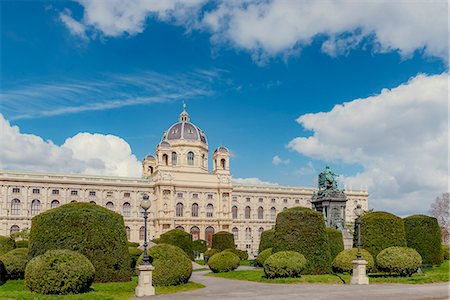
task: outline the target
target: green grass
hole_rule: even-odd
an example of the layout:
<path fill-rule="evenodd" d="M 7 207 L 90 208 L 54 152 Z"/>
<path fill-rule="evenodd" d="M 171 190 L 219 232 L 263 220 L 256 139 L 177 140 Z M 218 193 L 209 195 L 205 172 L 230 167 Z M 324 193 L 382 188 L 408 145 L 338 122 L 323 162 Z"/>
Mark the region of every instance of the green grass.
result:
<path fill-rule="evenodd" d="M 304 275 L 300 278 L 283 278 L 269 279 L 265 278 L 263 269 L 261 268 L 254 270 L 248 270 L 220 273 L 209 273 L 205 276 L 221 277 L 231 279 L 253 281 L 267 283 L 315 283 L 338 284 L 349 284 L 351 277 L 349 274 L 335 274 L 313 275 Z M 416 284 L 426 283 L 449 282 L 450 280 L 450 261 L 445 261 L 444 263 L 437 267 L 430 268 L 423 270 L 423 274 L 414 274 L 410 277 L 402 277 L 392 276 L 388 274 L 381 273 L 373 274 L 369 274 L 370 283 L 393 283 Z"/>
<path fill-rule="evenodd" d="M 200 265 L 205 265 L 205 264 L 204 260 L 195 260 L 196 263 Z"/>
<path fill-rule="evenodd" d="M 253 266 L 253 260 L 241 260 L 240 263 L 241 266 Z"/>
<path fill-rule="evenodd" d="M 24 280 L 13 280 L 7 281 L 4 285 L 0 286 L 0 299 L 7 300 L 13 299 L 22 300 L 54 300 L 56 299 L 71 300 L 126 300 L 131 299 L 134 295 L 134 291 L 137 284 L 137 277 L 133 277 L 132 281 L 126 282 L 102 283 L 94 283 L 91 288 L 91 291 L 82 294 L 61 296 L 55 295 L 40 295 L 27 290 L 24 285 Z M 155 287 L 156 291 L 156 294 L 167 294 L 196 289 L 204 287 L 204 285 L 193 282 L 189 282 L 180 286 Z"/>

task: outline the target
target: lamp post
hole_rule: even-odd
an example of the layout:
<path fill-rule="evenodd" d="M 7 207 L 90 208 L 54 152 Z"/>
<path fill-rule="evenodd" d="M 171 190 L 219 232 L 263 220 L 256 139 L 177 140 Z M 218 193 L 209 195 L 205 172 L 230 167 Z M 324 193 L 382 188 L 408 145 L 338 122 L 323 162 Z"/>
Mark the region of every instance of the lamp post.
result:
<path fill-rule="evenodd" d="M 354 213 L 357 217 L 356 222 L 358 230 L 358 234 L 357 247 L 358 251 L 357 252 L 357 259 L 360 260 L 361 258 L 361 218 L 363 211 L 361 205 L 362 204 L 357 204 L 357 206 L 354 210 Z"/>
<path fill-rule="evenodd" d="M 147 243 L 148 232 L 147 222 L 148 216 L 148 210 L 151 206 L 151 203 L 149 195 L 145 194 L 144 195 L 140 205 L 143 210 L 144 210 L 143 214 L 144 220 L 144 236 L 145 234 L 144 241 L 144 247 L 143 258 L 141 264 L 142 265 L 151 265 L 153 259 L 152 257 L 148 255 L 148 250 L 147 252 L 148 242 Z"/>

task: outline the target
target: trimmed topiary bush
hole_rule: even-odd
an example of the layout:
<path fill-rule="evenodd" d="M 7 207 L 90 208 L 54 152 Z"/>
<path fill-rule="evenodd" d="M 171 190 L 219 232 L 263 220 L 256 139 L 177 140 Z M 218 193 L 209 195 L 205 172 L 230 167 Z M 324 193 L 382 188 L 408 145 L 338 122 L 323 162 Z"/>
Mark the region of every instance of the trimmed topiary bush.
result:
<path fill-rule="evenodd" d="M 373 257 L 376 257 L 382 250 L 392 246 L 407 247 L 403 220 L 395 215 L 385 212 L 368 212 L 361 217 L 361 247 L 370 252 Z M 357 228 L 355 223 L 355 231 L 353 245 L 355 248 L 357 245 Z"/>
<path fill-rule="evenodd" d="M 16 248 L 1 256 L 0 259 L 4 264 L 6 271 L 8 279 L 24 279 L 25 267 L 29 260 L 28 255 L 28 248 Z"/>
<path fill-rule="evenodd" d="M 16 244 L 14 240 L 12 238 L 4 236 L 0 236 L 0 256 L 16 248 Z"/>
<path fill-rule="evenodd" d="M 192 241 L 193 247 L 194 252 L 200 253 L 204 253 L 208 250 L 207 247 L 207 241 L 198 239 L 200 240 Z"/>
<path fill-rule="evenodd" d="M 211 248 L 220 250 L 221 251 L 231 248 L 235 248 L 234 236 L 232 233 L 224 231 L 220 231 L 220 232 L 215 233 L 212 238 L 212 246 Z"/>
<path fill-rule="evenodd" d="M 215 273 L 222 272 L 227 272 L 235 270 L 239 266 L 240 262 L 240 257 L 235 254 L 229 251 L 223 251 L 221 252 L 216 254 L 209 258 L 208 263 L 209 268 Z"/>
<path fill-rule="evenodd" d="M 259 253 L 256 259 L 257 260 L 257 264 L 262 267 L 264 266 L 264 263 L 267 258 L 272 255 L 272 248 L 268 248 Z"/>
<path fill-rule="evenodd" d="M 229 248 L 231 249 L 227 249 L 223 250 L 226 251 L 236 254 L 240 259 L 241 260 L 246 260 L 248 259 L 248 255 L 247 251 L 245 251 L 237 249 Z"/>
<path fill-rule="evenodd" d="M 304 270 L 304 274 L 325 274 L 331 272 L 331 261 L 330 248 L 328 242 L 328 237 L 325 228 L 325 222 L 321 213 L 308 208 L 300 207 L 294 207 L 278 213 L 276 221 L 275 232 L 272 249 L 273 253 L 281 251 L 295 251 L 303 254 L 307 260 L 307 264 Z"/>
<path fill-rule="evenodd" d="M 444 261 L 445 260 L 449 260 L 449 256 L 450 248 L 448 245 L 443 244 L 442 247 L 442 252 Z"/>
<path fill-rule="evenodd" d="M 331 256 L 331 260 L 335 260 L 334 259 L 340 252 L 344 250 L 344 246 L 342 232 L 339 230 L 333 228 L 327 227 L 326 228 L 326 232 L 327 234 L 330 247 Z"/>
<path fill-rule="evenodd" d="M 204 253 L 204 257 L 208 257 L 209 258 L 216 254 L 222 252 L 216 249 L 210 249 L 208 250 Z"/>
<path fill-rule="evenodd" d="M 270 229 L 262 232 L 260 237 L 260 241 L 259 246 L 258 253 L 260 253 L 266 249 L 271 248 L 272 248 L 273 239 L 275 232 L 275 230 L 274 229 Z"/>
<path fill-rule="evenodd" d="M 300 277 L 301 273 L 305 267 L 307 263 L 305 257 L 301 254 L 297 252 L 293 251 L 281 251 L 271 255 L 265 260 L 264 265 L 264 272 L 267 278 L 272 278 L 293 277 L 291 278 Z"/>
<path fill-rule="evenodd" d="M 32 259 L 27 265 L 25 271 L 25 286 L 33 292 L 41 294 L 76 294 L 88 291 L 95 277 L 95 270 L 93 265 L 87 257 L 75 251 L 67 250 L 51 250 L 43 254 Z"/>
<path fill-rule="evenodd" d="M 141 245 L 137 242 L 133 242 L 127 241 L 127 245 L 128 247 L 132 247 L 136 248 L 140 246 Z"/>
<path fill-rule="evenodd" d="M 347 249 L 342 251 L 337 255 L 333 261 L 332 266 L 333 271 L 337 273 L 342 273 L 346 272 L 351 274 L 353 269 L 352 261 L 356 259 L 357 255 L 357 248 L 353 248 L 351 249 Z M 368 262 L 366 269 L 368 273 L 374 270 L 375 264 L 374 260 L 371 254 L 367 250 L 361 249 L 361 254 L 362 258 Z"/>
<path fill-rule="evenodd" d="M 130 259 L 128 251 L 125 227 L 122 216 L 110 210 L 94 204 L 81 203 L 71 203 L 60 206 L 44 212 L 36 216 L 32 220 L 32 224 L 29 243 L 30 257 L 39 256 L 49 250 L 66 249 L 80 252 L 90 260 L 96 269 L 95 281 L 101 282 L 118 281 L 129 281 L 131 277 Z"/>
<path fill-rule="evenodd" d="M 385 249 L 378 254 L 376 258 L 377 267 L 379 271 L 398 274 L 401 276 L 410 276 L 417 271 L 417 270 L 422 264 L 422 260 L 420 254 L 414 249 L 406 247 L 390 247 Z"/>
<path fill-rule="evenodd" d="M 441 247 L 442 242 L 441 237 L 441 230 L 436 218 L 423 215 L 415 215 L 404 218 L 404 223 L 406 236 L 407 246 L 416 250 L 421 255 L 423 264 L 427 264 L 440 265 L 443 261 L 443 257 Z"/>
<path fill-rule="evenodd" d="M 130 265 L 133 270 L 136 268 L 136 263 L 140 256 L 143 252 L 144 251 L 140 249 L 135 247 L 128 247 L 128 250 L 130 258 Z"/>
<path fill-rule="evenodd" d="M 3 262 L 1 260 L 0 262 L 0 286 L 4 284 L 7 280 L 7 274 L 5 266 Z"/>
<path fill-rule="evenodd" d="M 192 262 L 181 248 L 168 244 L 159 243 L 148 250 L 148 254 L 153 258 L 152 264 L 155 268 L 153 272 L 153 286 L 172 286 L 187 283 L 192 273 Z M 137 262 L 137 266 L 142 262 L 143 255 L 141 255 Z"/>
<path fill-rule="evenodd" d="M 193 246 L 192 242 L 192 238 L 191 234 L 179 229 L 173 229 L 161 235 L 159 239 L 159 243 L 170 244 L 178 247 L 182 249 L 188 256 L 191 260 L 194 260 Z"/>
<path fill-rule="evenodd" d="M 21 240 L 14 242 L 16 243 L 16 247 L 19 248 L 28 248 L 29 244 L 28 240 Z"/>

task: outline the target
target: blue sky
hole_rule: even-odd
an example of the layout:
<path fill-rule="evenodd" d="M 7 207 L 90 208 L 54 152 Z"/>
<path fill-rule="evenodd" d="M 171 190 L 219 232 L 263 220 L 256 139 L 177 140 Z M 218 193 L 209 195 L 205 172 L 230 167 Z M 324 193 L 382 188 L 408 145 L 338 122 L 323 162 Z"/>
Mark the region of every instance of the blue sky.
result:
<path fill-rule="evenodd" d="M 371 195 L 370 206 L 403 214 L 427 211 L 432 200 L 448 189 L 447 91 L 442 89 L 448 80 L 448 29 L 443 27 L 446 23 L 446 2 L 436 2 L 425 7 L 398 2 L 359 5 L 346 1 L 309 3 L 280 1 L 234 2 L 173 1 L 122 5 L 114 0 L 106 7 L 102 1 L 63 1 L 1 2 L 1 107 L 3 133 L 1 169 L 130 175 L 135 175 L 136 161 L 154 150 L 163 133 L 177 118 L 185 100 L 192 121 L 206 132 L 211 150 L 220 145 L 227 146 L 233 153 L 231 165 L 233 178 L 256 182 L 260 181 L 291 185 L 315 186 L 317 173 L 328 163 L 341 176 L 341 185 L 368 188 Z M 335 13 L 333 19 L 325 13 L 332 8 Z"/>

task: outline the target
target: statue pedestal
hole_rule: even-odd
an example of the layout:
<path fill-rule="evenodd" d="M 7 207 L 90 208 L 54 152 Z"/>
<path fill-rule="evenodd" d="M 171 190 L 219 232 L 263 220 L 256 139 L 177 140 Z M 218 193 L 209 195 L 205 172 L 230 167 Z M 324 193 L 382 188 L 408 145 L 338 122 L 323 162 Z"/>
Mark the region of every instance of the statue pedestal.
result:
<path fill-rule="evenodd" d="M 359 260 L 353 260 L 352 262 L 353 268 L 353 272 L 350 284 L 355 285 L 364 285 L 369 284 L 369 279 L 366 274 L 366 269 L 367 261 L 361 259 Z"/>
<path fill-rule="evenodd" d="M 135 290 L 135 296 L 138 297 L 151 296 L 155 295 L 155 290 L 153 286 L 152 285 L 152 272 L 155 268 L 151 265 L 140 265 L 137 267 L 138 271 L 138 285 Z"/>

